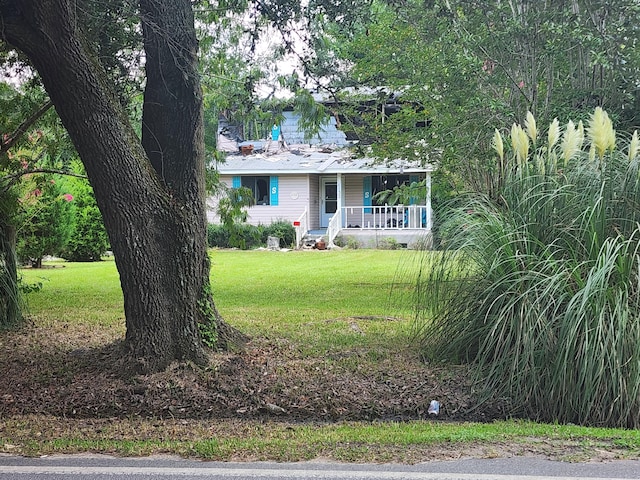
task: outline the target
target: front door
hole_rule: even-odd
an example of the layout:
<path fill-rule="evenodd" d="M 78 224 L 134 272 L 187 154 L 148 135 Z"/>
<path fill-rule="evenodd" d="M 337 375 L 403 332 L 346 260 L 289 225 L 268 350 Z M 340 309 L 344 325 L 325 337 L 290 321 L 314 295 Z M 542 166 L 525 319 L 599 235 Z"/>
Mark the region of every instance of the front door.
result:
<path fill-rule="evenodd" d="M 320 193 L 321 197 L 320 208 L 320 227 L 324 228 L 328 227 L 330 219 L 336 213 L 338 205 L 338 193 L 337 182 L 335 179 L 325 178 L 321 178 L 321 184 Z"/>

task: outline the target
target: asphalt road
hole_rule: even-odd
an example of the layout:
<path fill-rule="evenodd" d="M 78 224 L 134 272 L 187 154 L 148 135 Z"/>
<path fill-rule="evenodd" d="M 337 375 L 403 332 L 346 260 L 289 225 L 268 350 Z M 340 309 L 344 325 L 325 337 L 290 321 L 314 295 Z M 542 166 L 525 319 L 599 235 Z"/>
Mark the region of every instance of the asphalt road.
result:
<path fill-rule="evenodd" d="M 399 465 L 371 465 L 309 462 L 288 464 L 280 463 L 227 463 L 194 461 L 163 457 L 135 458 L 116 458 L 104 456 L 64 456 L 33 458 L 0 455 L 0 480 L 148 480 L 155 477 L 164 480 L 238 480 L 249 479 L 316 480 L 411 480 L 415 479 L 434 480 L 545 480 L 605 479 L 609 480 L 626 479 L 640 479 L 640 461 L 615 461 L 603 463 L 577 463 L 555 462 L 534 458 L 520 457 L 505 459 L 471 459 L 442 462 L 431 462 L 413 466 Z"/>

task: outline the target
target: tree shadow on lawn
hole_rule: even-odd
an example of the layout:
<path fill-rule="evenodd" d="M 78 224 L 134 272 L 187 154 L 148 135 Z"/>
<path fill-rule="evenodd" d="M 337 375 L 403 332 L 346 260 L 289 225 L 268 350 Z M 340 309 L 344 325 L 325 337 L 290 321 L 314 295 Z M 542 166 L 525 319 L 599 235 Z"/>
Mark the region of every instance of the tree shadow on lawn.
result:
<path fill-rule="evenodd" d="M 100 327 L 80 326 L 73 324 L 54 328 L 30 325 L 18 331 L 1 333 L 0 341 L 0 417 L 35 414 L 83 418 L 180 418 L 189 419 L 232 418 L 243 419 L 272 418 L 297 422 L 352 420 L 407 420 L 425 418 L 430 401 L 436 399 L 442 404 L 438 420 L 488 421 L 508 416 L 505 402 L 491 401 L 478 408 L 469 368 L 457 366 L 431 366 L 420 362 L 414 351 L 398 352 L 375 361 L 362 349 L 341 350 L 321 357 L 308 357 L 287 340 L 254 338 L 242 352 L 212 354 L 210 367 L 204 369 L 188 363 L 173 363 L 164 373 L 126 378 L 122 372 L 122 342 L 117 333 L 104 331 Z"/>

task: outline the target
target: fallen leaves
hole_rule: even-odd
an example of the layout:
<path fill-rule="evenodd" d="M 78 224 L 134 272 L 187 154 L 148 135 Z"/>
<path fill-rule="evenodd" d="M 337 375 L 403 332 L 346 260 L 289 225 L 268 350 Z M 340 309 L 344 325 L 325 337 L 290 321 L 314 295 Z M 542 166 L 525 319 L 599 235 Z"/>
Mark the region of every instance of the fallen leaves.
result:
<path fill-rule="evenodd" d="M 31 415 L 49 415 L 64 418 L 140 418 L 213 419 L 276 417 L 294 421 L 370 420 L 376 419 L 399 420 L 426 418 L 430 400 L 436 399 L 442 404 L 438 419 L 473 420 L 488 420 L 505 416 L 504 406 L 497 402 L 490 409 L 470 410 L 476 402 L 468 369 L 464 367 L 425 365 L 411 352 L 381 352 L 377 355 L 368 355 L 366 351 L 333 351 L 313 357 L 305 357 L 299 350 L 283 340 L 254 339 L 243 352 L 214 355 L 211 366 L 203 370 L 191 364 L 175 363 L 162 373 L 125 379 L 119 372 L 120 346 L 118 341 L 105 342 L 105 335 L 96 335 L 93 341 L 84 327 L 79 329 L 69 326 L 61 332 L 53 332 L 45 327 L 33 326 L 20 332 L 6 332 L 0 347 L 0 416 Z"/>

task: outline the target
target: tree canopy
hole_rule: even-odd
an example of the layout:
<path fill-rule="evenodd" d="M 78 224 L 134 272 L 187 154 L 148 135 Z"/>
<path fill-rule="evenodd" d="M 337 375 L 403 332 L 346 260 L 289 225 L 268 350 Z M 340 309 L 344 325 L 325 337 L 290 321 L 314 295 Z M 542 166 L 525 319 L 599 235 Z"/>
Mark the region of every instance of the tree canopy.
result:
<path fill-rule="evenodd" d="M 383 88 L 402 97 L 401 116 L 386 117 L 371 109 L 356 128 L 361 136 L 373 141 L 373 153 L 380 158 L 418 154 L 427 160 L 430 150 L 440 153 L 440 173 L 455 172 L 458 179 L 465 179 L 462 185 L 488 188 L 478 180 L 485 178 L 489 167 L 482 162 L 490 148 L 491 133 L 495 127 L 523 121 L 528 111 L 534 113 L 540 122 L 550 122 L 556 117 L 582 119 L 596 106 L 605 107 L 621 130 L 630 130 L 639 120 L 637 83 L 640 76 L 640 64 L 637 53 L 639 31 L 634 24 L 640 8 L 636 1 L 605 2 L 598 0 L 570 0 L 557 2 L 440 0 L 376 0 L 351 4 L 311 2 L 309 11 L 317 14 L 311 20 L 315 51 L 305 71 L 316 78 L 320 87 L 342 98 L 356 87 Z M 386 98 L 377 98 L 378 112 Z M 426 131 L 420 128 L 426 117 L 428 124 Z"/>

